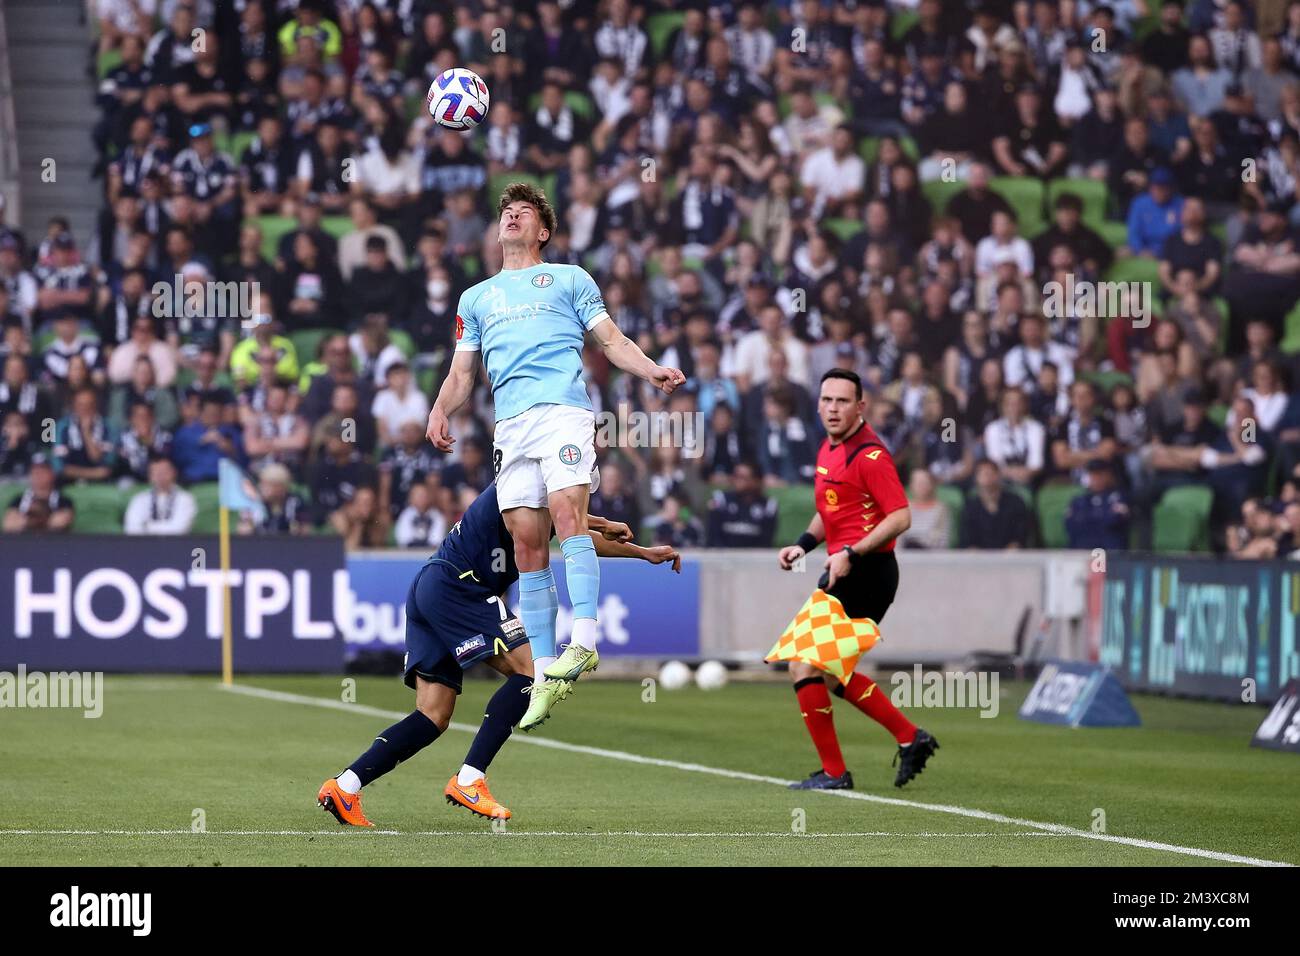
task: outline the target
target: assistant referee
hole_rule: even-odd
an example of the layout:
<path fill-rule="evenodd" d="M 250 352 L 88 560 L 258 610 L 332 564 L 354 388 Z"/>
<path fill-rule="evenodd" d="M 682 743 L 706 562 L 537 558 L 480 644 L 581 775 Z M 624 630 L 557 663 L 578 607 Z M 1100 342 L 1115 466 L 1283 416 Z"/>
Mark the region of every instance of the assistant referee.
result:
<path fill-rule="evenodd" d="M 848 618 L 868 618 L 878 626 L 895 598 L 900 573 L 894 551 L 896 538 L 911 526 L 910 508 L 892 456 L 863 416 L 863 390 L 860 378 L 852 371 L 833 368 L 821 378 L 818 411 L 827 436 L 818 453 L 814 490 L 817 513 L 797 542 L 779 552 L 780 566 L 787 571 L 825 540 L 829 552 L 819 587 L 840 601 Z M 852 776 L 845 766 L 834 726 L 831 702 L 823 672 L 813 663 L 790 661 L 789 671 L 805 724 L 823 765 L 793 789 L 853 789 Z M 912 724 L 870 677 L 854 672 L 836 682 L 834 692 L 887 729 L 898 741 L 896 786 L 901 787 L 922 771 L 939 744 L 930 734 Z"/>

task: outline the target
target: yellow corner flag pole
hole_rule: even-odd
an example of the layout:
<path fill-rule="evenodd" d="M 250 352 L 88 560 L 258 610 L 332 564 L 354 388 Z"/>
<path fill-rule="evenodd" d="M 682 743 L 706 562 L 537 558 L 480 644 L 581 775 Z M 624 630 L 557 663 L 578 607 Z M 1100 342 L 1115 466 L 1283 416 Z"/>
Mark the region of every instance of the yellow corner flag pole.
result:
<path fill-rule="evenodd" d="M 229 581 L 230 569 L 230 552 L 229 509 L 222 505 L 219 509 L 219 519 L 220 561 L 222 576 L 223 616 L 222 651 L 222 683 L 226 686 L 233 685 L 232 624 L 232 597 Z"/>

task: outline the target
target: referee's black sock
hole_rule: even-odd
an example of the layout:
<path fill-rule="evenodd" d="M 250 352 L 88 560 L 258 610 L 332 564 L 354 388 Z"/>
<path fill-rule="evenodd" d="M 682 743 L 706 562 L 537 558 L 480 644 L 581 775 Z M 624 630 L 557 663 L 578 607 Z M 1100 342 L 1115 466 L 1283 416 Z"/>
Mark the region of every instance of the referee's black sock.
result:
<path fill-rule="evenodd" d="M 489 701 L 481 726 L 469 749 L 464 762 L 466 766 L 485 774 L 490 764 L 511 734 L 513 728 L 522 718 L 527 710 L 530 698 L 527 692 L 533 682 L 533 678 L 519 674 L 510 675 Z"/>
<path fill-rule="evenodd" d="M 410 758 L 437 739 L 441 732 L 435 723 L 417 709 L 378 735 L 369 749 L 350 765 L 349 769 L 356 774 L 362 786 L 366 786 L 374 780 L 390 771 L 399 763 Z"/>

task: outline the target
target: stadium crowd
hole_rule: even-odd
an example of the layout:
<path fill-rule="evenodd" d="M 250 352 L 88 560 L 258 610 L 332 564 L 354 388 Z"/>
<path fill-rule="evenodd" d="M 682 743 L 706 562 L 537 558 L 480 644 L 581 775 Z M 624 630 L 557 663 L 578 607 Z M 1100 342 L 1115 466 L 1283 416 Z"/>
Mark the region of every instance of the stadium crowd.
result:
<path fill-rule="evenodd" d="M 915 516 L 904 547 L 1171 546 L 1160 508 L 1174 528 L 1208 521 L 1187 543 L 1249 557 L 1287 556 L 1300 550 L 1300 326 L 1291 317 L 1300 287 L 1300 2 L 1220 0 L 1095 2 L 552 0 L 513 5 L 492 0 L 98 0 L 99 123 L 93 131 L 105 204 L 96 234 L 80 245 L 61 219 L 25 234 L 0 220 L 0 479 L 27 483 L 4 513 L 5 532 L 73 526 L 69 485 L 115 482 L 132 491 L 123 522 L 127 533 L 178 533 L 195 522 L 194 488 L 214 480 L 223 456 L 255 473 L 267 514 L 241 520 L 242 533 L 336 531 L 352 546 L 434 546 L 491 475 L 491 396 L 485 380 L 453 425 L 457 451 L 443 457 L 424 440 L 424 418 L 451 351 L 459 293 L 500 266 L 494 219 L 500 185 L 520 177 L 544 184 L 561 218 L 546 258 L 587 267 L 620 326 L 657 360 L 684 369 L 689 384 L 666 400 L 587 355 L 587 387 L 597 411 L 671 413 L 691 423 L 684 447 L 606 447 L 593 511 L 628 522 L 645 538 L 681 546 L 768 546 L 795 496 L 807 498 L 820 436 L 814 396 L 826 369 L 854 368 L 866 383 L 868 416 L 903 468 Z M 459 64 L 481 73 L 493 95 L 486 126 L 465 134 L 434 126 L 423 93 L 438 72 Z M 223 281 L 249 292 L 244 310 L 174 308 L 173 276 L 187 289 Z M 1108 314 L 1102 282 L 1140 283 Z M 1092 292 L 1053 309 L 1049 288 Z"/>

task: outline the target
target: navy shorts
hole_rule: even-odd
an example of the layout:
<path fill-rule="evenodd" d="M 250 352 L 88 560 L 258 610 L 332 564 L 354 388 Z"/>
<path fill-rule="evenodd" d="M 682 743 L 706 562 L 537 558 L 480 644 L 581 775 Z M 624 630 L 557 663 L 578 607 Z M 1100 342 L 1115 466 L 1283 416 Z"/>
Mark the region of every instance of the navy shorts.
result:
<path fill-rule="evenodd" d="M 523 626 L 502 600 L 478 587 L 467 586 L 452 566 L 440 561 L 430 561 L 418 572 L 407 593 L 404 682 L 415 689 L 417 676 L 450 687 L 458 694 L 462 691 L 463 671 L 477 662 L 514 649 L 528 641 Z"/>

